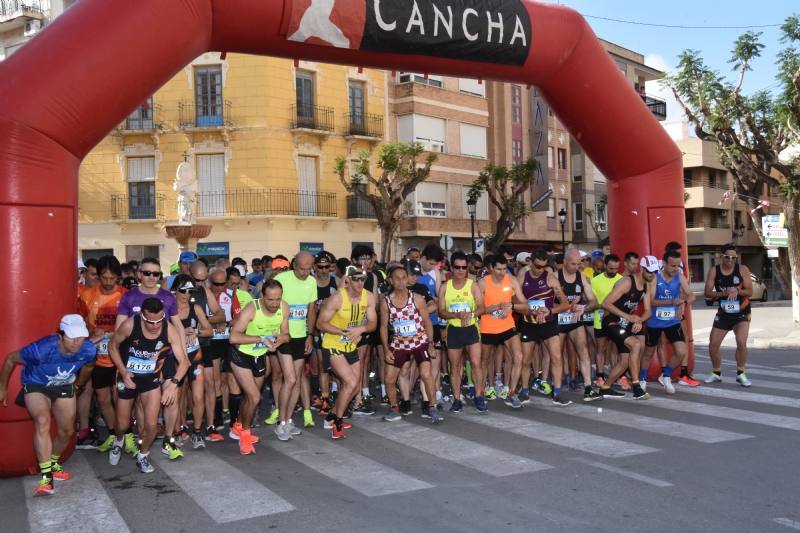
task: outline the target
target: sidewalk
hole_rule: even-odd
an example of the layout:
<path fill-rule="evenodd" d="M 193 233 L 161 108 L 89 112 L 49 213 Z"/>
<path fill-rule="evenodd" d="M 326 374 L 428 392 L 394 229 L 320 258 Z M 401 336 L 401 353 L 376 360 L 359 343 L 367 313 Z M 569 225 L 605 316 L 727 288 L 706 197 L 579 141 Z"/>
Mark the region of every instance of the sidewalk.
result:
<path fill-rule="evenodd" d="M 791 349 L 800 350 L 800 326 L 792 321 L 790 301 L 774 301 L 765 303 L 757 302 L 752 303 L 752 319 L 748 341 L 748 347 L 767 349 Z M 702 300 L 694 305 L 692 311 L 694 342 L 696 346 L 708 346 L 708 338 L 717 308 L 707 306 Z M 735 340 L 732 334 L 728 334 L 723 342 L 724 347 L 735 347 Z"/>

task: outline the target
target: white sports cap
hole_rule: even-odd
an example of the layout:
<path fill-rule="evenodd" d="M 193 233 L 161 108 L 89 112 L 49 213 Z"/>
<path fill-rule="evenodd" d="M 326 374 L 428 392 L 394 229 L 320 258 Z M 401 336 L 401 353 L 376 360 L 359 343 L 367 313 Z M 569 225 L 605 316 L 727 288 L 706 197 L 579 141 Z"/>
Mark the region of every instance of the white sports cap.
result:
<path fill-rule="evenodd" d="M 649 255 L 641 258 L 639 263 L 641 268 L 651 273 L 656 273 L 659 269 L 659 262 L 657 258 L 653 256 Z"/>
<path fill-rule="evenodd" d="M 82 337 L 88 337 L 89 333 L 85 322 L 82 316 L 77 314 L 69 314 L 62 317 L 59 328 L 63 332 L 65 336 L 71 339 L 74 339 Z"/>

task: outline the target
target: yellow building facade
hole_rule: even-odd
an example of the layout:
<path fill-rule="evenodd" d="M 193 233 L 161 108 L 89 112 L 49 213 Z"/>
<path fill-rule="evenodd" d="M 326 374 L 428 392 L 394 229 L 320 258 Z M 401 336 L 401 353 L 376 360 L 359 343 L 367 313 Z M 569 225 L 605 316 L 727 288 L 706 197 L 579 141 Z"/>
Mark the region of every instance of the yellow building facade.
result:
<path fill-rule="evenodd" d="M 375 150 L 384 139 L 388 80 L 384 71 L 238 54 L 207 53 L 195 59 L 138 108 L 85 158 L 80 170 L 79 249 L 84 258 L 112 252 L 123 261 L 156 254 L 165 263 L 174 263 L 178 254 L 178 243 L 166 237 L 164 226 L 177 223 L 177 196 L 174 187 L 177 166 L 185 160 L 194 166 L 198 189 L 195 222 L 212 226 L 210 235 L 199 242 L 198 251 L 206 255 L 252 258 L 267 254 L 295 254 L 300 248 L 314 251 L 323 248 L 339 256 L 348 256 L 355 242 L 380 246 L 377 224 L 363 204 L 348 196 L 332 169 L 337 155 L 354 159 L 361 150 Z"/>

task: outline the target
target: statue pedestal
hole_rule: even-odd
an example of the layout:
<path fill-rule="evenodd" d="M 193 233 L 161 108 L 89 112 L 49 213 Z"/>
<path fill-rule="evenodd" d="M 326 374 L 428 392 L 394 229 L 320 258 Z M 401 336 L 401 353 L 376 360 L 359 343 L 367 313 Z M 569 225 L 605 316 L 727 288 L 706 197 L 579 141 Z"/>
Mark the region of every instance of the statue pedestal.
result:
<path fill-rule="evenodd" d="M 180 252 L 187 251 L 196 251 L 197 241 L 206 237 L 211 233 L 212 226 L 204 224 L 179 224 L 177 225 L 166 225 L 165 228 L 167 237 L 177 241 Z"/>

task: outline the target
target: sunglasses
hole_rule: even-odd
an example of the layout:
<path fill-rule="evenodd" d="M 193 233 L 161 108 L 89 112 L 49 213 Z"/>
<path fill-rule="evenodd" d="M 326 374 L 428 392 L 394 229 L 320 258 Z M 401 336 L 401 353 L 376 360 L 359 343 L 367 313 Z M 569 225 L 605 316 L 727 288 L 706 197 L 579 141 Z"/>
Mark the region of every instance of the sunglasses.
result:
<path fill-rule="evenodd" d="M 361 276 L 357 276 L 356 277 L 352 277 L 349 279 L 353 282 L 358 283 L 363 283 L 366 281 L 366 277 Z"/>
<path fill-rule="evenodd" d="M 191 293 L 193 289 L 187 288 L 181 288 L 177 289 L 177 292 L 184 294 L 189 294 Z"/>
<path fill-rule="evenodd" d="M 199 278 L 193 278 L 195 282 L 202 283 L 203 283 L 208 279 L 206 278 L 201 279 Z"/>
<path fill-rule="evenodd" d="M 212 282 L 212 285 L 219 287 L 222 287 L 227 285 L 229 283 L 226 281 L 222 281 L 224 282 Z"/>
<path fill-rule="evenodd" d="M 738 259 L 738 256 L 727 255 L 723 255 L 722 257 L 729 260 L 734 261 Z"/>
<path fill-rule="evenodd" d="M 164 316 L 162 313 L 162 317 L 156 320 L 152 320 L 148 319 L 142 315 L 141 317 L 143 321 L 144 321 L 149 324 L 155 325 L 160 323 L 164 320 Z"/>
<path fill-rule="evenodd" d="M 143 277 L 150 277 L 159 278 L 162 276 L 162 272 L 158 271 L 155 271 L 141 270 L 140 273 Z"/>
<path fill-rule="evenodd" d="M 549 265 L 546 263 L 541 264 L 534 261 L 532 264 L 535 268 L 539 269 L 543 269 Z"/>
<path fill-rule="evenodd" d="M 318 264 L 314 266 L 316 267 L 315 268 L 319 270 L 329 270 L 331 267 L 331 265 L 326 264 L 324 265 Z"/>
<path fill-rule="evenodd" d="M 455 265 L 451 268 L 453 268 L 453 270 L 467 270 L 467 266 L 465 265 Z"/>

